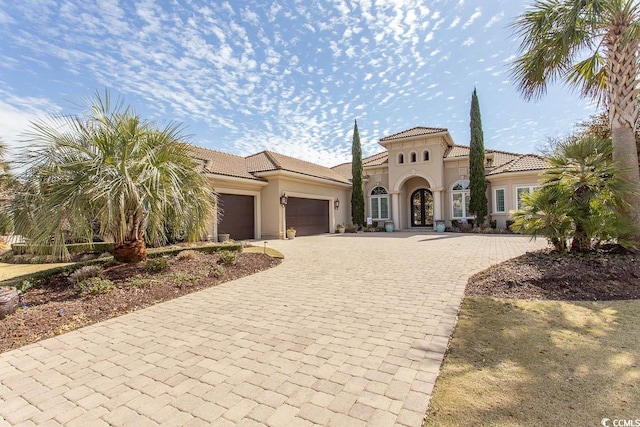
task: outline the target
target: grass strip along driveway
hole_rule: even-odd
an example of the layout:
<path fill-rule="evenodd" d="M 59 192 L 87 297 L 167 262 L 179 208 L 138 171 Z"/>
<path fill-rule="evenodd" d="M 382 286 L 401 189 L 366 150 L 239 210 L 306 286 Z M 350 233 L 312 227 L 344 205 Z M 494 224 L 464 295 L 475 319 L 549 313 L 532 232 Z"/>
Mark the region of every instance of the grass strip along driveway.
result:
<path fill-rule="evenodd" d="M 630 420 L 640 425 L 640 300 L 593 302 L 542 301 L 472 297 L 467 297 L 464 301 L 453 337 L 431 400 L 425 422 L 426 426 L 531 426 L 550 425 L 563 426 L 612 425 L 614 420 Z"/>

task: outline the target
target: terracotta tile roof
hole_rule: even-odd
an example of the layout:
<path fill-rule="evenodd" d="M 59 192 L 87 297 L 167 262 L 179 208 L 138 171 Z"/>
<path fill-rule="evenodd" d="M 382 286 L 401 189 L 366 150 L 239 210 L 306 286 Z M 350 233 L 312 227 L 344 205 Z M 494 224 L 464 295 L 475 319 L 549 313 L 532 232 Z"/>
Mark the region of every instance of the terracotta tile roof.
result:
<path fill-rule="evenodd" d="M 364 167 L 373 166 L 378 166 L 383 165 L 388 163 L 388 153 L 389 152 L 385 151 L 365 158 L 363 158 L 363 165 Z"/>
<path fill-rule="evenodd" d="M 264 180 L 251 174 L 247 166 L 247 159 L 243 157 L 206 148 L 189 145 L 189 150 L 192 157 L 203 162 L 203 169 L 209 173 L 262 181 Z"/>
<path fill-rule="evenodd" d="M 380 142 L 383 142 L 398 139 L 410 137 L 432 134 L 443 132 L 447 132 L 449 130 L 445 128 L 421 127 L 415 127 L 410 129 L 393 134 L 380 139 Z"/>
<path fill-rule="evenodd" d="M 468 156 L 471 149 L 467 146 L 454 145 L 454 146 L 447 148 L 443 156 L 443 158 L 448 158 L 459 157 Z"/>
<path fill-rule="evenodd" d="M 513 153 L 490 149 L 486 149 L 484 154 L 490 155 L 491 161 L 491 166 L 486 167 L 487 175 L 494 170 L 509 162 L 510 162 L 523 156 L 522 154 Z M 452 158 L 469 156 L 470 150 L 470 146 L 459 145 L 455 145 L 452 147 L 448 148 L 444 155 L 444 158 Z"/>
<path fill-rule="evenodd" d="M 343 177 L 348 180 L 352 180 L 352 165 L 350 161 L 349 163 L 345 163 L 332 167 L 331 169 Z"/>
<path fill-rule="evenodd" d="M 264 172 L 278 170 L 283 170 L 342 183 L 349 183 L 349 180 L 332 169 L 319 165 L 270 151 L 264 151 L 247 157 L 248 168 L 249 172 L 254 173 Z"/>
<path fill-rule="evenodd" d="M 363 158 L 363 168 L 387 165 L 388 161 L 388 152 L 384 151 L 384 152 L 379 153 Z M 351 162 L 347 162 L 330 168 L 348 180 L 352 180 L 352 166 Z"/>
<path fill-rule="evenodd" d="M 487 176 L 500 174 L 503 173 L 527 171 L 542 170 L 548 167 L 548 162 L 543 157 L 530 154 L 524 154 L 503 164 L 498 166 L 486 173 Z"/>

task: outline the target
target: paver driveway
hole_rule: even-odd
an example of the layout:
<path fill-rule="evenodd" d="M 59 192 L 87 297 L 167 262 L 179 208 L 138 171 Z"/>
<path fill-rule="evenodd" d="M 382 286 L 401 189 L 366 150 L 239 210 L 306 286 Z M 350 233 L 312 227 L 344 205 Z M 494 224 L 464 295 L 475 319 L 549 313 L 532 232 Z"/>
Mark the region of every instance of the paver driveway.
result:
<path fill-rule="evenodd" d="M 268 242 L 287 256 L 283 264 L 273 269 L 0 355 L 0 425 L 158 425 L 383 426 L 399 425 L 420 426 L 454 322 L 468 275 L 495 263 L 544 245 L 520 236 L 414 234 L 400 233 L 361 235 L 329 235 Z"/>

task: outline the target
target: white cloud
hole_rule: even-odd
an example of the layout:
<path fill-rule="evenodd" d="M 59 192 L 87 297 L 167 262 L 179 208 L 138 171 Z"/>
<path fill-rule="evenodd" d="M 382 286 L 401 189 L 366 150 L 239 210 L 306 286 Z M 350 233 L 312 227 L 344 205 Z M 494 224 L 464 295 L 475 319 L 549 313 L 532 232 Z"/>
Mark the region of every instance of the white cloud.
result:
<path fill-rule="evenodd" d="M 461 44 L 464 46 L 470 46 L 475 43 L 475 39 L 473 37 L 469 37 Z"/>
<path fill-rule="evenodd" d="M 465 29 L 471 25 L 472 25 L 474 21 L 478 19 L 482 14 L 481 13 L 480 8 L 477 8 L 476 10 L 471 16 L 464 24 L 461 28 Z"/>
<path fill-rule="evenodd" d="M 451 29 L 455 28 L 460 22 L 461 20 L 462 19 L 458 16 L 457 15 L 449 26 L 448 28 Z"/>
<path fill-rule="evenodd" d="M 505 14 L 504 15 L 504 11 L 501 11 L 501 12 L 491 17 L 489 21 L 485 24 L 484 28 L 489 28 L 503 19 Z"/>

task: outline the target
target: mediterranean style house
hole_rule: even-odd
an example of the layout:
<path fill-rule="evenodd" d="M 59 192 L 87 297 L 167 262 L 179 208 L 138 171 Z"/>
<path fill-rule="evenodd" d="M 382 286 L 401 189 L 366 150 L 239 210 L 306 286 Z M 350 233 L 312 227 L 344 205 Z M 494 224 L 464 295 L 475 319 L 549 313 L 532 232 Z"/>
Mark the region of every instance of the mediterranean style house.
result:
<path fill-rule="evenodd" d="M 350 207 L 351 187 L 351 163 L 346 163 L 330 168 L 269 151 L 265 151 L 245 157 L 192 146 L 192 156 L 201 162 L 204 171 L 219 195 L 223 215 L 220 223 L 211 225 L 210 238 L 216 238 L 218 233 L 229 233 L 234 240 L 284 238 L 287 227 L 296 228 L 298 236 L 333 232 L 338 224 L 349 224 L 351 217 Z M 469 147 L 455 144 L 446 128 L 416 127 L 380 139 L 379 143 L 386 150 L 363 159 L 364 190 L 367 217 L 378 223 L 392 221 L 396 230 L 433 229 L 437 220 L 443 220 L 448 226 L 454 221 L 464 222 L 472 217 L 468 214 L 469 192 Z M 522 195 L 531 191 L 538 185 L 539 174 L 546 166 L 545 159 L 536 155 L 511 153 L 486 149 L 486 176 L 490 215 L 499 227 L 506 227 L 510 211 L 518 209 Z"/>

